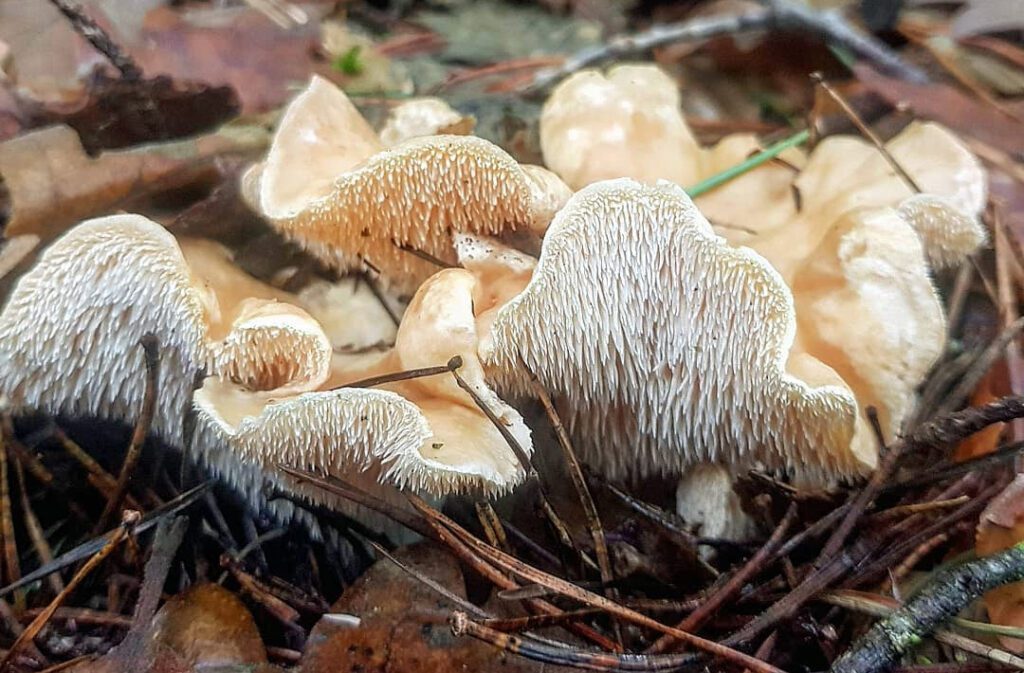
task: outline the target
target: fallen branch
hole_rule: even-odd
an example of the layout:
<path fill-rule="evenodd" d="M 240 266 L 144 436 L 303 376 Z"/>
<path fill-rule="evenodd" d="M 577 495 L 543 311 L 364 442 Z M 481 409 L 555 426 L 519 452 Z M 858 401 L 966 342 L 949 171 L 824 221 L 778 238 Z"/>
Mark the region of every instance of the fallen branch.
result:
<path fill-rule="evenodd" d="M 904 606 L 876 624 L 833 664 L 832 673 L 880 673 L 895 667 L 901 657 L 942 624 L 953 617 L 973 601 L 992 588 L 1024 579 L 1024 543 L 1020 543 L 1009 549 L 990 556 L 972 561 L 939 574 Z"/>
<path fill-rule="evenodd" d="M 740 14 L 699 18 L 677 23 L 655 25 L 643 32 L 614 37 L 605 44 L 582 50 L 566 59 L 562 65 L 539 71 L 520 88 L 524 93 L 537 93 L 573 73 L 594 64 L 623 57 L 673 43 L 702 41 L 722 35 L 729 35 L 758 30 L 770 30 L 802 32 L 847 49 L 859 57 L 875 64 L 892 76 L 915 83 L 924 83 L 928 81 L 927 75 L 915 66 L 909 64 L 882 42 L 853 28 L 839 10 L 817 11 L 792 0 L 768 0 L 764 8 Z"/>

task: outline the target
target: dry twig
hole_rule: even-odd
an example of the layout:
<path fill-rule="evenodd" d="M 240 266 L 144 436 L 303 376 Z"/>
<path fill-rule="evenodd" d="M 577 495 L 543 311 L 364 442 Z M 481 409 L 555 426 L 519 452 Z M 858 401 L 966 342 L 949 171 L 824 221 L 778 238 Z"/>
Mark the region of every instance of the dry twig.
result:
<path fill-rule="evenodd" d="M 685 42 L 698 42 L 722 35 L 730 35 L 759 30 L 772 30 L 802 32 L 847 48 L 856 55 L 874 63 L 893 76 L 917 83 L 928 82 L 928 77 L 924 72 L 905 61 L 882 42 L 869 35 L 857 31 L 845 20 L 840 10 L 818 11 L 793 0 L 767 0 L 766 7 L 740 14 L 704 17 L 673 24 L 660 24 L 640 33 L 618 36 L 601 45 L 582 50 L 571 56 L 560 66 L 539 71 L 521 89 L 526 92 L 540 92 L 563 78 L 586 67 L 605 61 L 621 58 L 669 44 Z"/>

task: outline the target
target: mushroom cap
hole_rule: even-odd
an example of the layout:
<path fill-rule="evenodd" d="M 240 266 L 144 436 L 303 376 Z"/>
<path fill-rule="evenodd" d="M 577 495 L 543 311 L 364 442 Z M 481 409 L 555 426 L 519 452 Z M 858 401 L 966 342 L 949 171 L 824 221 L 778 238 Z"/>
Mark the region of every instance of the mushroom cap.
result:
<path fill-rule="evenodd" d="M 680 113 L 680 94 L 675 82 L 658 68 L 646 65 L 620 65 L 610 69 L 606 75 L 596 70 L 585 70 L 574 74 L 556 86 L 543 106 L 540 121 L 540 138 L 545 164 L 575 190 L 598 181 L 621 177 L 628 177 L 651 183 L 663 178 L 686 186 L 699 180 L 698 168 L 691 158 L 701 150 Z"/>
<path fill-rule="evenodd" d="M 505 492 L 520 482 L 526 474 L 502 436 L 451 375 L 446 374 L 385 384 L 382 390 L 340 387 L 285 397 L 275 393 L 252 391 L 214 376 L 207 379 L 194 398 L 203 443 L 218 446 L 271 474 L 281 462 L 343 477 L 369 469 L 377 471 L 382 481 L 436 495 L 463 492 L 491 494 Z M 477 344 L 472 304 L 475 279 L 468 271 L 450 268 L 428 279 L 412 299 L 398 332 L 394 350 L 380 357 L 370 371 L 335 370 L 324 388 L 386 372 L 443 365 L 456 355 L 464 359 L 459 373 L 529 453 L 532 447 L 529 430 L 517 412 L 500 400 L 484 381 L 484 372 L 476 356 Z"/>
<path fill-rule="evenodd" d="M 228 334 L 213 347 L 213 370 L 220 376 L 254 390 L 270 391 L 279 395 L 314 390 L 326 381 L 330 374 L 333 351 L 331 343 L 321 327 L 307 312 L 296 306 L 278 301 L 251 298 L 243 301 Z"/>
<path fill-rule="evenodd" d="M 380 134 L 380 140 L 386 146 L 390 147 L 416 137 L 444 134 L 451 128 L 461 123 L 466 118 L 442 100 L 434 97 L 421 97 L 402 102 L 391 110 Z"/>
<path fill-rule="evenodd" d="M 151 429 L 172 442 L 181 442 L 181 425 L 191 394 L 194 375 L 208 362 L 206 308 L 195 279 L 172 235 L 159 225 L 139 215 L 117 215 L 88 220 L 69 230 L 41 253 L 36 265 L 19 280 L 0 316 L 0 389 L 18 409 L 38 409 L 57 414 L 94 416 L 133 423 L 137 418 L 145 389 L 144 358 L 139 342 L 148 332 L 158 336 L 160 348 L 160 393 Z"/>
<path fill-rule="evenodd" d="M 306 312 L 286 300 L 291 296 L 258 282 L 233 266 L 225 249 L 207 241 L 178 241 L 160 225 L 138 215 L 118 215 L 82 222 L 45 249 L 36 265 L 21 278 L 0 316 L 0 390 L 18 410 L 38 409 L 51 413 L 136 422 L 146 386 L 140 338 L 149 333 L 156 335 L 160 349 L 159 395 L 151 430 L 173 444 L 188 447 L 219 477 L 239 488 L 256 508 L 264 507 L 262 486 L 269 482 L 310 496 L 311 487 L 286 483 L 273 464 L 250 462 L 201 425 L 190 443 L 183 434 L 183 420 L 192 403 L 195 376 L 204 369 L 228 378 L 221 385 L 264 398 L 291 395 L 321 385 L 329 374 L 333 351 L 325 334 Z M 269 508 L 283 517 L 301 516 L 308 525 L 314 522 L 288 503 L 279 500 Z M 354 482 L 375 481 L 377 473 L 373 469 L 348 475 Z"/>
<path fill-rule="evenodd" d="M 399 286 L 411 290 L 437 268 L 398 247 L 406 244 L 444 260 L 454 256 L 449 232 L 467 231 L 491 234 L 534 226 L 550 211 L 550 188 L 537 191 L 515 160 L 495 145 L 476 137 L 443 135 L 414 138 L 386 150 L 340 89 L 315 76 L 306 91 L 291 103 L 278 128 L 266 162 L 248 172 L 242 183 L 250 201 L 258 194 L 259 210 L 276 228 L 330 264 L 342 268 L 353 266 L 353 261 L 362 258 Z"/>
<path fill-rule="evenodd" d="M 493 322 L 491 348 L 480 352 L 500 390 L 527 390 L 520 359 L 566 404 L 566 420 L 585 459 L 614 479 L 633 474 L 678 473 L 695 463 L 707 461 L 788 471 L 816 481 L 861 473 L 873 465 L 874 438 L 856 437 L 857 402 L 852 392 L 829 366 L 806 355 L 799 360 L 799 374 L 814 374 L 809 383 L 786 369 L 796 326 L 792 294 L 772 266 L 751 250 L 731 247 L 717 236 L 681 188 L 665 183 L 649 187 L 626 179 L 596 183 L 578 192 L 558 214 L 547 233 L 541 258 L 526 289 L 498 310 Z"/>
<path fill-rule="evenodd" d="M 946 322 L 938 292 L 933 285 L 922 244 L 913 227 L 893 208 L 859 208 L 842 216 L 818 247 L 793 276 L 792 285 L 798 328 L 793 352 L 807 354 L 827 364 L 854 393 L 861 407 L 875 406 L 883 433 L 892 439 L 914 405 L 916 389 L 945 348 Z M 854 444 L 870 451 L 873 433 L 863 414 L 857 417 L 857 433 L 866 440 Z"/>
<path fill-rule="evenodd" d="M 612 69 L 606 76 L 596 71 L 583 71 L 568 78 L 553 91 L 541 115 L 541 139 L 546 163 L 575 189 L 608 178 L 627 177 L 650 183 L 663 178 L 686 188 L 737 164 L 761 148 L 755 136 L 734 133 L 707 150 L 696 143 L 680 111 L 677 85 L 655 66 L 626 66 Z M 751 246 L 763 254 L 789 279 L 789 269 L 814 249 L 839 215 L 859 207 L 895 207 L 914 194 L 877 148 L 856 136 L 833 136 L 821 141 L 806 161 L 801 150 L 789 149 L 777 160 L 762 165 L 695 199 L 701 210 L 729 241 Z M 928 217 L 905 215 L 920 235 L 930 262 L 937 268 L 956 264 L 987 240 L 980 218 L 986 199 L 986 178 L 980 163 L 962 142 L 939 124 L 914 122 L 885 145 L 887 152 L 907 171 L 925 193 L 943 198 L 950 207 L 930 210 Z"/>
<path fill-rule="evenodd" d="M 939 268 L 957 263 L 986 242 L 987 234 L 980 220 L 987 199 L 987 180 L 981 163 L 958 138 L 940 125 L 929 122 L 914 122 L 885 144 L 886 151 L 912 178 L 924 193 L 918 197 L 874 146 L 859 137 L 837 136 L 826 138 L 815 148 L 794 184 L 800 194 L 804 219 L 816 219 L 821 232 L 840 214 L 861 207 L 896 207 L 908 199 L 929 196 L 946 204 L 943 209 L 933 200 L 928 200 L 927 214 L 912 207 L 905 213 L 921 240 L 930 263 Z M 780 242 L 781 247 L 793 242 Z"/>

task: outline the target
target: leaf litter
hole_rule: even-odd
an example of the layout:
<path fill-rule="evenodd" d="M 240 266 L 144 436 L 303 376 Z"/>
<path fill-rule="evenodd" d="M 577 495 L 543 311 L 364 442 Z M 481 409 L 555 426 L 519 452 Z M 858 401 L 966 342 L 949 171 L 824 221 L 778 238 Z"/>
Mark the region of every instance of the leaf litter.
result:
<path fill-rule="evenodd" d="M 442 513 L 418 501 L 405 509 L 428 539 L 393 551 L 397 563 L 374 550 L 373 533 L 326 510 L 316 513 L 332 533 L 318 540 L 248 510 L 229 489 L 218 487 L 152 533 L 126 531 L 59 607 L 49 584 L 29 584 L 8 596 L 0 613 L 7 649 L 46 606 L 54 607 L 34 638 L 8 657 L 15 670 L 43 670 L 78 659 L 72 670 L 360 670 L 569 670 L 671 670 L 711 666 L 716 670 L 914 670 L 993 670 L 1017 666 L 1020 641 L 1005 631 L 935 630 L 934 663 L 923 665 L 873 651 L 858 613 L 880 615 L 897 607 L 910 585 L 925 585 L 958 612 L 977 596 L 946 595 L 939 569 L 966 552 L 1011 554 L 1020 542 L 1018 448 L 1010 424 L 1021 412 L 1013 377 L 988 374 L 971 393 L 970 409 L 908 429 L 874 482 L 814 493 L 753 473 L 743 487 L 745 507 L 756 515 L 762 536 L 751 544 L 704 538 L 673 514 L 669 483 L 609 484 L 587 472 L 582 492 L 549 488 L 569 477 L 552 433 L 537 465 L 556 517 L 542 515 L 535 485 L 496 503 L 490 514 L 467 498 L 451 499 Z M 166 75 L 143 96 L 154 100 L 182 129 L 132 124 L 139 92 L 122 97 L 112 72 L 80 78 L 81 64 L 103 65 L 63 22 L 17 7 L 38 36 L 58 33 L 33 54 L 24 41 L 10 42 L 17 78 L 0 110 L 9 137 L 0 146 L 7 268 L 22 268 L 39 247 L 81 219 L 125 209 L 140 210 L 197 234 L 208 228 L 240 250 L 253 241 L 269 240 L 281 262 L 263 265 L 265 278 L 330 274 L 240 213 L 236 166 L 265 149 L 273 119 L 250 114 L 278 108 L 313 71 L 350 85 L 361 107 L 382 112 L 411 92 L 436 92 L 477 122 L 477 133 L 502 145 L 520 159 L 538 161 L 537 103 L 516 93 L 522 77 L 553 65 L 539 60 L 518 71 L 508 60 L 567 56 L 608 42 L 599 25 L 556 8 L 492 1 L 385 11 L 360 3 L 323 25 L 326 8 L 314 8 L 310 24 L 284 30 L 254 7 L 156 7 L 123 28 L 104 18 L 148 77 Z M 980 357 L 977 333 L 998 334 L 1021 291 L 1021 125 L 930 68 L 934 81 L 914 84 L 885 74 L 863 60 L 853 66 L 854 84 L 843 89 L 853 105 L 876 109 L 868 121 L 885 135 L 909 113 L 943 122 L 990 152 L 978 152 L 993 173 L 992 226 L 1000 227 L 1002 243 L 967 267 L 962 314 L 934 382 L 965 353 Z M 12 418 L 2 409 L 9 493 L 2 501 L 6 583 L 47 564 L 44 545 L 57 555 L 82 543 L 108 503 L 130 440 L 124 427 L 40 416 Z M 172 447 L 147 441 L 126 486 L 125 508 L 151 510 L 201 482 L 204 474 Z M 1013 47 L 1004 18 L 971 14 L 996 9 L 972 2 L 960 15 L 943 15 L 955 38 L 981 35 Z M 751 110 L 749 83 L 718 72 L 715 54 L 698 46 L 667 67 L 718 79 Z M 992 623 L 1024 630 L 1019 585 L 1010 584 L 983 599 Z M 343 48 L 323 36 L 365 19 L 364 37 Z M 392 33 L 430 46 L 407 56 L 387 49 Z M 657 632 L 686 636 L 698 648 L 676 653 Z M 760 120 L 724 116 L 711 134 Z M 651 18 L 634 8 L 629 29 L 645 30 Z M 981 434 L 954 459 L 950 451 L 977 428 Z M 959 379 L 937 386 L 935 409 Z M 538 406 L 533 417 L 545 436 L 550 422 Z M 995 373 L 1013 364 L 1009 355 L 987 366 Z M 50 47 L 59 57 L 48 71 L 41 57 Z M 66 583 L 84 568 L 79 564 L 58 576 Z M 307 474 L 309 482 L 334 489 L 339 485 Z M 28 530 L 33 517 L 41 525 L 42 539 Z"/>

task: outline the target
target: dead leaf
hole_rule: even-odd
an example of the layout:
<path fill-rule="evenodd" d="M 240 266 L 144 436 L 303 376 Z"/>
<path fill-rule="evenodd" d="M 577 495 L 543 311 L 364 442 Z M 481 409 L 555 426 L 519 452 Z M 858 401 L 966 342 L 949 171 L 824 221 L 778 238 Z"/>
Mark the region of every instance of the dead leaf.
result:
<path fill-rule="evenodd" d="M 1024 475 L 1019 474 L 997 497 L 992 500 L 981 515 L 976 537 L 976 551 L 979 556 L 986 556 L 1008 548 L 1024 540 Z M 1024 582 L 1006 585 L 985 594 L 984 601 L 991 623 L 1007 626 L 1024 627 Z M 999 637 L 1002 646 L 1018 654 L 1024 653 L 1024 641 L 1011 638 Z"/>
<path fill-rule="evenodd" d="M 420 673 L 424 671 L 502 671 L 506 673 L 567 672 L 574 669 L 541 664 L 503 653 L 484 643 L 468 638 L 454 638 L 446 619 L 455 606 L 387 560 L 380 560 L 352 585 L 312 631 L 301 663 L 300 673 Z M 408 566 L 433 579 L 460 596 L 464 596 L 463 579 L 458 565 L 451 556 L 431 543 L 421 543 L 397 550 L 394 555 Z M 501 608 L 512 603 L 500 603 Z"/>
<path fill-rule="evenodd" d="M 893 106 L 908 106 L 917 116 L 937 121 L 955 130 L 962 135 L 972 136 L 1012 154 L 1024 153 L 1024 124 L 1020 124 L 1001 112 L 976 100 L 952 86 L 938 83 L 916 84 L 886 77 L 864 63 L 857 63 L 853 67 L 856 76 L 868 89 L 880 96 Z"/>
<path fill-rule="evenodd" d="M 269 133 L 261 127 L 225 127 L 214 133 L 186 140 L 141 146 L 128 150 L 106 152 L 94 158 L 87 156 L 76 133 L 66 126 L 56 126 L 33 132 L 0 144 L 0 178 L 7 191 L 9 218 L 4 232 L 7 237 L 34 233 L 44 240 L 57 236 L 70 225 L 88 217 L 107 213 L 123 205 L 128 199 L 191 183 L 213 171 L 213 163 L 216 157 L 226 154 L 257 151 L 267 146 Z"/>
<path fill-rule="evenodd" d="M 962 441 L 957 448 L 954 455 L 955 461 L 963 461 L 989 454 L 999 446 L 1001 436 L 1005 423 L 995 423 Z M 981 381 L 971 398 L 968 406 L 973 407 L 983 405 L 1010 394 L 1004 361 L 1000 360 L 986 375 Z"/>
<path fill-rule="evenodd" d="M 168 601 L 157 614 L 151 626 L 159 645 L 173 651 L 195 669 L 207 667 L 247 664 L 254 665 L 267 663 L 267 654 L 260 635 L 252 616 L 241 600 L 229 591 L 216 584 L 203 584 L 194 587 Z"/>
<path fill-rule="evenodd" d="M 132 146 L 143 143 L 187 137 L 214 129 L 238 114 L 239 106 L 237 95 L 230 87 L 212 87 L 202 83 L 174 81 L 164 76 L 138 80 L 128 80 L 112 77 L 97 71 L 89 80 L 79 98 L 65 103 L 44 103 L 24 98 L 19 100 L 21 114 L 28 128 L 54 124 L 66 124 L 77 132 L 86 151 L 93 154 L 101 150 Z"/>
<path fill-rule="evenodd" d="M 68 669 L 76 673 L 198 673 L 215 670 L 224 673 L 280 673 L 280 669 L 268 663 L 266 649 L 250 612 L 233 593 L 215 584 L 200 584 L 171 599 L 159 610 L 138 642 L 145 648 L 141 657 L 124 657 L 117 647 L 104 657 Z M 134 661 L 147 661 L 148 667 L 143 670 L 123 670 Z"/>
<path fill-rule="evenodd" d="M 178 12 L 166 7 L 159 7 L 146 14 L 138 45 L 129 47 L 129 51 L 147 75 L 165 74 L 175 79 L 204 82 L 216 86 L 230 86 L 238 93 L 243 113 L 265 111 L 279 106 L 294 94 L 294 88 L 305 82 L 314 71 L 330 77 L 330 68 L 315 59 L 320 40 L 317 20 L 286 30 L 275 24 L 263 14 L 248 7 L 184 12 Z"/>

